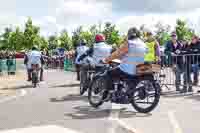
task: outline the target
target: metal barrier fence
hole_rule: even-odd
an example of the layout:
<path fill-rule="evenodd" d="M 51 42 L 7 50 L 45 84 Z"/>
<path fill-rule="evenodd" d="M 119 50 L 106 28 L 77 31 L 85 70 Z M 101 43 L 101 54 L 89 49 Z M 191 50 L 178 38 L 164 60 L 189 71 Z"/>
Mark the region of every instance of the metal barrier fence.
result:
<path fill-rule="evenodd" d="M 182 53 L 178 55 L 163 55 L 161 59 L 161 71 L 159 76 L 159 80 L 160 80 L 162 86 L 164 86 L 169 89 L 170 89 L 170 86 L 175 86 L 176 88 L 183 87 L 187 87 L 198 86 L 199 76 L 200 57 L 200 54 L 192 54 Z"/>

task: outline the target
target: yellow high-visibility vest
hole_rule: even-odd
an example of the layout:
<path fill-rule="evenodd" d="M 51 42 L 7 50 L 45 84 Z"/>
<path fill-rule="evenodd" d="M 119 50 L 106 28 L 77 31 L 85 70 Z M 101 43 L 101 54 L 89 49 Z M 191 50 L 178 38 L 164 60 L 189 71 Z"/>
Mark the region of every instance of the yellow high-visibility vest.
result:
<path fill-rule="evenodd" d="M 155 47 L 156 43 L 154 41 L 152 42 L 146 42 L 146 45 L 148 49 L 147 55 L 146 53 L 145 56 L 144 60 L 147 62 L 154 62 L 156 60 L 155 51 Z"/>

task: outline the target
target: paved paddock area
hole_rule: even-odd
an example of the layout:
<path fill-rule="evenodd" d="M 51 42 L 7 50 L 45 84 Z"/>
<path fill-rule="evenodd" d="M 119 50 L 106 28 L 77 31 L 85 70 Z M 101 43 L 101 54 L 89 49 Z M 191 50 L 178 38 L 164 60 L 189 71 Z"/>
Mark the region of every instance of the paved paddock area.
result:
<path fill-rule="evenodd" d="M 83 96 L 79 96 L 79 82 L 75 81 L 76 78 L 74 73 L 70 72 L 54 71 L 45 71 L 45 82 L 43 82 L 36 88 L 32 88 L 30 83 L 23 81 L 17 81 L 14 87 L 20 90 L 24 89 L 23 95 L 18 95 L 13 99 L 0 102 L 1 109 L 0 114 L 0 133 L 25 133 L 40 132 L 42 133 L 47 132 L 49 133 L 54 132 L 81 133 L 200 133 L 200 127 L 199 125 L 200 121 L 200 95 L 196 93 L 192 94 L 179 94 L 175 92 L 173 88 L 165 93 L 161 98 L 160 102 L 156 109 L 150 114 L 144 114 L 138 113 L 133 109 L 131 105 L 119 105 L 108 103 L 106 103 L 98 109 L 95 109 L 90 106 L 87 99 L 87 95 Z"/>

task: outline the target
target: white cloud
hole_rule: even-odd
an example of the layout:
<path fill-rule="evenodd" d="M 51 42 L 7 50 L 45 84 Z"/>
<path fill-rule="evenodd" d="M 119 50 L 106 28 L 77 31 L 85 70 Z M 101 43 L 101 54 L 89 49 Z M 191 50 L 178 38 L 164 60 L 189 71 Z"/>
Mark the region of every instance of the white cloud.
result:
<path fill-rule="evenodd" d="M 80 0 L 72 1 L 74 0 L 70 0 L 68 1 L 64 1 L 62 2 L 60 7 L 57 8 L 57 21 L 58 23 L 69 24 L 80 24 L 95 23 L 101 20 L 103 20 L 107 18 L 112 17 L 112 3 L 110 2 L 101 2 L 93 0 Z"/>
<path fill-rule="evenodd" d="M 175 13 L 181 11 L 186 11 L 195 9 L 200 7 L 200 1 L 198 0 L 136 0 L 112 0 L 113 6 L 113 10 L 116 11 L 134 12 L 146 13 L 151 12 L 158 12 L 156 13 L 165 12 L 170 12 Z"/>
<path fill-rule="evenodd" d="M 195 9 L 200 6 L 200 0 L 170 0 L 166 1 L 160 0 L 138 0 L 140 1 L 132 0 L 55 0 L 43 0 L 39 6 L 40 0 L 36 0 L 29 2 L 26 0 L 20 0 L 17 4 L 15 0 L 6 0 L 1 3 L 0 8 L 0 31 L 11 24 L 16 25 L 23 27 L 26 19 L 24 16 L 30 15 L 33 19 L 33 23 L 41 27 L 41 34 L 47 36 L 53 34 L 62 30 L 65 28 L 70 32 L 79 25 L 83 25 L 87 27 L 93 24 L 97 24 L 100 22 L 104 22 L 108 20 L 112 22 L 117 24 L 121 32 L 127 32 L 128 28 L 132 26 L 139 26 L 145 24 L 150 28 L 159 21 L 168 25 L 175 26 L 176 18 L 180 17 L 186 19 L 192 27 L 196 29 L 196 31 L 200 32 L 200 9 Z M 38 7 L 37 12 L 34 8 Z"/>
<path fill-rule="evenodd" d="M 47 22 L 52 23 L 56 23 L 56 18 L 52 16 L 45 16 L 44 19 L 46 19 Z"/>
<path fill-rule="evenodd" d="M 191 11 L 187 12 L 173 13 L 175 14 L 169 13 L 161 13 L 163 14 L 155 13 L 141 15 L 137 15 L 127 16 L 123 17 L 116 22 L 117 25 L 122 33 L 126 33 L 127 32 L 129 28 L 134 26 L 139 27 L 144 24 L 146 25 L 146 27 L 152 30 L 154 30 L 155 27 L 153 26 L 159 22 L 160 22 L 165 25 L 170 25 L 173 29 L 176 23 L 176 20 L 179 18 L 188 22 L 188 26 L 195 29 L 196 32 L 200 32 L 200 26 L 199 28 L 200 22 L 200 9 L 198 9 Z"/>

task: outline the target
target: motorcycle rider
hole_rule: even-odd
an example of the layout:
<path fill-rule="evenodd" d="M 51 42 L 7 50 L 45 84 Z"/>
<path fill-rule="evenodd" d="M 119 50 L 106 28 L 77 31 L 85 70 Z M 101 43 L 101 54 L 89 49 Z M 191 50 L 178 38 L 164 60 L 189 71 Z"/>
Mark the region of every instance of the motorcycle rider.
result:
<path fill-rule="evenodd" d="M 92 61 L 91 63 L 96 66 L 99 66 L 97 65 L 101 64 L 101 62 L 102 60 L 110 55 L 111 55 L 111 54 L 113 50 L 112 46 L 111 46 L 107 44 L 106 44 L 104 35 L 100 34 L 97 34 L 95 37 L 95 44 L 81 56 L 77 59 L 80 61 L 84 59 L 84 58 L 88 56 L 92 57 Z"/>
<path fill-rule="evenodd" d="M 116 68 L 115 68 L 108 72 L 107 79 L 106 77 L 108 91 L 109 90 L 112 89 L 113 80 L 115 80 L 112 78 L 117 78 L 121 76 L 122 75 L 126 76 L 131 75 L 136 75 L 136 66 L 140 64 L 144 64 L 145 60 L 145 55 L 148 51 L 146 44 L 140 39 L 140 33 L 138 29 L 134 27 L 132 28 L 130 28 L 128 32 L 128 37 L 127 39 L 121 47 L 113 53 L 112 54 L 112 55 L 104 59 L 103 62 L 108 63 L 112 61 L 113 59 L 117 59 L 121 58 L 121 64 Z"/>
<path fill-rule="evenodd" d="M 40 69 L 41 67 L 40 76 L 40 81 L 43 81 L 43 70 L 42 66 L 44 63 L 44 61 L 41 53 L 38 49 L 37 46 L 33 46 L 31 51 L 26 54 L 25 56 L 24 63 L 27 67 L 28 79 L 28 81 L 31 81 L 32 79 L 31 74 L 32 70 L 32 66 L 30 65 L 34 64 L 38 64 L 39 66 Z"/>
<path fill-rule="evenodd" d="M 84 40 L 81 40 L 81 41 L 79 45 L 80 46 L 77 46 L 75 53 L 75 60 L 77 75 L 77 80 L 80 80 L 80 67 L 83 62 L 78 60 L 80 56 L 84 54 L 84 53 L 90 48 L 86 46 L 87 44 L 86 40 L 82 39 Z"/>

